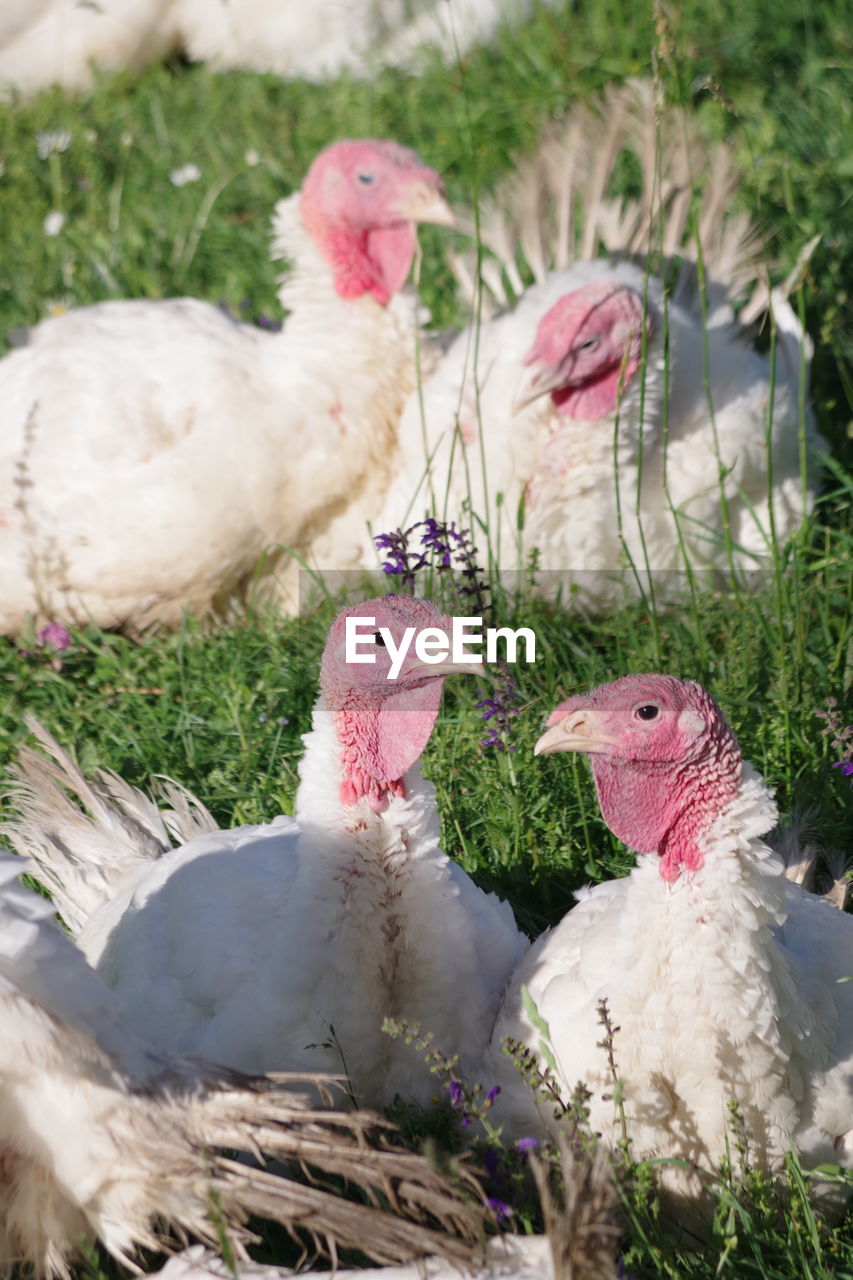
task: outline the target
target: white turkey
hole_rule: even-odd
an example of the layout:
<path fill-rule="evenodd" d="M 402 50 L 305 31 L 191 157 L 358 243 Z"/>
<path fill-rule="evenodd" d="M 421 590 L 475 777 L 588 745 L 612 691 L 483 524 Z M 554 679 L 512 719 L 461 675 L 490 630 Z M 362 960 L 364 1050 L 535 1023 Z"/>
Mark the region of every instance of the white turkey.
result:
<path fill-rule="evenodd" d="M 783 877 L 780 862 L 761 838 L 776 822 L 776 806 L 763 780 L 742 758 L 736 739 L 718 707 L 700 685 L 661 675 L 626 676 L 557 706 L 535 752 L 580 751 L 589 756 L 603 820 L 639 857 L 631 875 L 584 890 L 567 918 L 533 945 L 519 969 L 496 1022 L 484 1076 L 504 1087 L 497 1104 L 512 1135 L 560 1126 L 549 1107 L 540 1116 L 532 1096 L 500 1044 L 509 1035 L 542 1056 L 542 1039 L 549 1039 L 563 1096 L 567 1102 L 579 1080 L 590 1090 L 590 1123 L 608 1145 L 623 1136 L 598 1006 L 606 1000 L 612 1025 L 615 1068 L 621 1086 L 626 1130 L 634 1158 L 676 1157 L 707 1171 L 717 1169 L 731 1137 L 731 1103 L 737 1103 L 754 1168 L 778 1169 L 785 1152 L 796 1147 L 807 1165 L 834 1163 L 853 1168 L 853 982 L 853 919 Z M 698 1195 L 701 1183 L 695 1173 L 676 1165 L 662 1167 L 663 1184 L 675 1192 Z M 525 990 L 549 1031 L 535 1030 Z"/>
<path fill-rule="evenodd" d="M 340 0 L 316 0 L 309 6 L 298 8 L 271 0 L 175 0 L 170 17 L 179 31 L 182 44 L 191 60 L 204 60 L 214 69 L 237 67 L 274 72 L 286 77 L 302 76 L 319 81 L 348 71 L 357 76 L 373 75 L 387 66 L 411 66 L 424 46 L 438 49 L 446 62 L 452 65 L 474 45 L 492 39 L 501 22 L 518 21 L 530 15 L 533 0 L 426 0 L 414 6 L 405 0 L 359 0 L 341 4 Z"/>
<path fill-rule="evenodd" d="M 395 1146 L 387 1127 L 368 1115 L 310 1110 L 297 1082 L 286 1087 L 193 1059 L 181 1060 L 153 1050 L 127 1028 L 119 998 L 106 986 L 52 919 L 52 905 L 16 880 L 26 863 L 0 854 L 0 1271 L 20 1263 L 40 1276 L 70 1276 L 69 1263 L 95 1239 L 127 1266 L 135 1249 L 191 1234 L 216 1247 L 229 1239 L 235 1258 L 246 1259 L 244 1243 L 253 1238 L 243 1225 L 250 1214 L 261 1214 L 329 1246 L 355 1247 L 382 1261 L 398 1261 L 437 1251 L 463 1265 L 475 1256 L 482 1216 L 476 1206 L 420 1158 Z M 313 1183 L 304 1184 L 236 1160 L 218 1147 L 302 1162 L 317 1175 L 345 1177 L 368 1194 L 386 1196 L 390 1211 L 343 1199 Z"/>
<path fill-rule="evenodd" d="M 27 95 L 57 83 L 70 90 L 87 89 L 92 83 L 92 64 L 106 72 L 122 69 L 138 70 L 171 50 L 175 42 L 175 31 L 169 13 L 173 0 L 100 0 L 96 3 L 84 3 L 79 0 L 4 0 L 0 17 L 0 98 L 12 90 Z"/>
<path fill-rule="evenodd" d="M 782 293 L 772 292 L 769 305 L 777 335 L 775 368 L 747 342 L 726 298 L 755 276 L 756 239 L 742 219 L 727 212 L 738 182 L 726 147 L 709 147 L 683 112 L 664 115 L 656 148 L 656 106 L 650 85 L 632 84 L 607 93 L 598 111 L 575 107 L 558 138 L 550 137 L 481 215 L 485 285 L 500 302 L 515 305 L 461 334 L 404 412 L 400 432 L 401 472 L 378 523 L 384 528 L 407 524 L 425 512 L 470 520 L 465 508 L 488 525 L 488 547 L 501 569 L 521 568 L 537 548 L 541 590 L 575 592 L 582 606 L 609 606 L 622 596 L 617 571 L 629 565 L 628 584 L 647 569 L 658 571 L 657 590 L 670 595 L 683 585 L 685 561 L 697 570 L 745 570 L 773 565 L 772 547 L 790 539 L 814 501 L 819 439 L 806 403 L 810 344 Z M 605 197 L 617 161 L 626 151 L 643 170 L 642 197 L 625 203 Z M 647 264 L 697 255 L 697 239 L 709 279 L 705 313 L 694 266 L 686 266 L 673 293 Z M 708 174 L 696 232 L 690 219 L 693 172 Z M 457 258 L 458 273 L 473 288 L 466 262 Z M 520 259 L 536 280 L 525 289 Z M 597 259 L 602 245 L 612 256 Z"/>
<path fill-rule="evenodd" d="M 93 63 L 102 73 L 125 68 L 137 70 L 178 47 L 194 61 L 206 61 L 212 69 L 243 68 L 275 72 L 284 77 L 323 80 L 347 71 L 361 77 L 375 74 L 386 66 L 413 66 L 424 47 L 437 49 L 450 65 L 476 44 L 492 40 L 501 23 L 524 20 L 533 8 L 532 0 L 430 0 L 415 7 L 402 0 L 316 0 L 309 6 L 298 7 L 275 0 L 100 0 L 94 5 L 75 0 L 4 0 L 4 11 L 0 18 L 0 90 L 29 94 L 57 83 L 72 91 L 91 87 Z"/>
<path fill-rule="evenodd" d="M 47 744 L 60 764 L 56 770 L 32 751 L 24 756 L 18 820 L 6 831 L 20 852 L 30 855 L 88 959 L 117 991 L 132 1025 L 146 1027 L 162 1049 L 202 1054 L 243 1070 L 329 1071 L 346 1074 L 359 1105 L 390 1103 L 398 1093 L 426 1104 L 439 1089 L 417 1049 L 382 1033 L 385 1016 L 418 1024 L 446 1054 L 459 1053 L 463 1069 L 473 1070 L 484 1050 L 504 987 L 527 944 L 506 904 L 480 890 L 439 848 L 440 828 L 433 787 L 422 776 L 418 762 L 437 717 L 444 676 L 472 666 L 420 659 L 410 647 L 396 678 L 388 678 L 398 646 L 436 626 L 449 634 L 452 622 L 427 601 L 391 596 L 344 609 L 331 628 L 321 663 L 320 688 L 300 773 L 294 818 L 203 835 L 171 851 L 150 801 L 107 776 L 107 794 L 100 799 L 53 743 Z M 346 632 L 352 618 L 373 618 L 360 658 L 347 662 Z M 86 818 L 52 779 L 77 792 L 93 816 Z"/>
<path fill-rule="evenodd" d="M 155 621 L 175 625 L 186 608 L 201 613 L 225 608 L 260 576 L 279 575 L 276 588 L 294 608 L 298 565 L 281 548 L 302 550 L 368 485 L 387 475 L 401 406 L 415 382 L 417 311 L 414 297 L 400 295 L 416 249 L 416 222 L 451 220 L 439 176 L 394 142 L 364 140 L 336 142 L 315 158 L 300 192 L 279 203 L 275 223 L 275 253 L 294 263 L 280 294 L 291 313 L 281 334 L 235 322 L 214 306 L 194 299 L 106 302 L 46 320 L 29 333 L 29 344 L 0 361 L 3 442 L 0 446 L 0 631 L 17 632 L 32 615 L 139 629 Z"/>

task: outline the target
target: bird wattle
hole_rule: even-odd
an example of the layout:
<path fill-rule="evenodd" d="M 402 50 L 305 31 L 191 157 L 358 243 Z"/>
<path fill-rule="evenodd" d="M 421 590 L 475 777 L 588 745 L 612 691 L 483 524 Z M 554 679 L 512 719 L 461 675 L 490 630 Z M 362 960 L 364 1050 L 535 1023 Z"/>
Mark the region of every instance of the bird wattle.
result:
<path fill-rule="evenodd" d="M 341 783 L 339 793 L 342 806 L 353 807 L 362 797 L 366 798 L 369 807 L 375 814 L 386 810 L 390 796 L 406 798 L 406 787 L 403 779 L 379 782 L 358 769 L 352 769 L 346 775 Z"/>
<path fill-rule="evenodd" d="M 601 755 L 590 758 L 603 819 L 618 838 L 638 853 L 658 853 L 660 877 L 671 883 L 684 871 L 697 871 L 704 863 L 704 836 L 720 813 L 736 797 L 742 776 L 742 760 L 738 745 L 725 720 L 710 726 L 696 755 L 686 765 L 667 761 L 624 764 Z"/>
<path fill-rule="evenodd" d="M 369 293 L 381 305 L 386 305 L 392 295 L 401 289 L 408 275 L 414 255 L 416 240 L 414 228 L 406 223 L 367 230 L 357 230 L 331 224 L 305 207 L 304 202 L 301 208 L 303 220 L 323 255 L 332 267 L 335 291 L 342 298 L 351 300 Z"/>
<path fill-rule="evenodd" d="M 438 714 L 443 683 L 443 678 L 432 678 L 415 687 L 400 685 L 371 699 L 363 693 L 355 698 L 350 691 L 342 696 L 332 713 L 341 753 L 342 774 L 339 794 L 342 805 L 352 806 L 365 796 L 372 810 L 379 812 L 385 808 L 391 796 L 406 797 L 405 775 L 418 760 L 430 737 Z M 327 700 L 335 699 L 334 690 L 326 692 Z"/>
<path fill-rule="evenodd" d="M 365 253 L 374 277 L 374 284 L 371 291 L 376 300 L 384 304 L 388 298 L 403 288 L 411 268 L 416 246 L 416 232 L 410 223 L 401 223 L 394 226 L 369 230 L 366 237 Z"/>
<path fill-rule="evenodd" d="M 571 385 L 558 388 L 551 393 L 551 400 L 558 413 L 568 418 L 593 422 L 614 413 L 631 379 L 639 366 L 639 359 L 630 359 L 610 368 L 606 372 L 579 385 Z"/>

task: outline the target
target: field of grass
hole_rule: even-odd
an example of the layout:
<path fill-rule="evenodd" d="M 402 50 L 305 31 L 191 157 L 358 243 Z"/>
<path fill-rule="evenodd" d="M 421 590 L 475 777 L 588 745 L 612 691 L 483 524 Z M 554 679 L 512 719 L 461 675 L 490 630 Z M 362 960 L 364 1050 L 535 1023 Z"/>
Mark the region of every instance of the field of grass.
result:
<path fill-rule="evenodd" d="M 830 450 L 822 499 L 808 527 L 785 554 L 786 575 L 768 575 L 755 591 L 720 591 L 670 613 L 639 602 L 597 621 L 580 621 L 528 598 L 498 599 L 493 620 L 533 626 L 540 644 L 537 663 L 517 670 L 520 713 L 511 726 L 512 752 L 485 748 L 477 681 L 452 678 L 425 762 L 438 790 L 445 848 L 481 884 L 509 898 L 523 926 L 533 935 L 563 916 L 578 885 L 626 872 L 631 860 L 601 823 L 586 767 L 573 756 L 534 761 L 531 750 L 544 716 L 567 693 L 623 673 L 659 669 L 706 683 L 731 719 L 745 752 L 776 789 L 782 814 L 816 805 L 816 828 L 826 847 L 850 847 L 852 790 L 818 714 L 835 697 L 842 725 L 850 723 L 853 676 L 853 308 L 853 37 L 846 0 L 689 0 L 671 9 L 623 0 L 576 0 L 536 14 L 525 26 L 450 70 L 431 62 L 417 78 L 386 70 L 371 84 L 342 79 L 324 87 L 241 73 L 217 76 L 179 63 L 101 80 L 92 94 L 66 100 L 58 90 L 0 113 L 0 343 L 53 308 L 117 297 L 162 297 L 185 293 L 225 303 L 244 316 L 280 318 L 266 240 L 272 204 L 295 187 L 317 150 L 339 135 L 393 136 L 413 147 L 444 175 L 451 199 L 466 204 L 491 187 L 551 120 L 613 79 L 650 74 L 655 60 L 670 97 L 700 111 L 710 134 L 731 139 L 744 170 L 740 201 L 768 234 L 775 278 L 786 275 L 806 241 L 821 234 L 795 301 L 815 342 L 811 400 Z M 165 772 L 197 792 L 225 825 L 255 821 L 292 808 L 301 743 L 315 694 L 317 661 L 334 606 L 328 602 L 300 619 L 283 620 L 264 608 L 213 634 L 188 617 L 179 634 L 136 642 L 90 630 L 59 657 L 32 643 L 0 642 L 0 766 L 6 766 L 24 738 L 22 712 L 32 710 L 88 767 L 113 767 L 136 785 Z M 626 1213 L 625 1264 L 635 1276 L 853 1277 L 853 1219 L 831 1226 L 813 1218 L 791 1169 L 791 1207 L 781 1214 L 771 1190 L 755 1179 L 744 1190 L 725 1189 L 711 1245 L 695 1254 L 671 1239 L 638 1194 Z M 424 231 L 421 291 L 439 327 L 462 319 L 437 230 Z M 169 174 L 188 163 L 198 165 L 199 179 L 176 187 Z M 44 233 L 51 210 L 67 215 L 58 235 Z M 68 133 L 41 159 L 38 137 Z"/>

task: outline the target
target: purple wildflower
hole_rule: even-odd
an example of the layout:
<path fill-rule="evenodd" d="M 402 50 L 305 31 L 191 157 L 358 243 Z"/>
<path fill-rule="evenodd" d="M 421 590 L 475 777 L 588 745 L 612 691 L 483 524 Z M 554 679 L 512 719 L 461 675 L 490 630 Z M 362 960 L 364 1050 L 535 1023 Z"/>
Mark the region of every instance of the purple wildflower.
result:
<path fill-rule="evenodd" d="M 249 298 L 243 298 L 239 304 L 239 311 L 242 315 L 242 319 L 238 312 L 224 300 L 220 300 L 217 304 L 218 309 L 225 315 L 237 323 L 252 322 L 251 312 L 253 307 L 253 301 Z M 254 317 L 254 324 L 261 329 L 273 332 L 281 331 L 282 323 L 262 313 Z"/>
<path fill-rule="evenodd" d="M 501 1086 L 497 1085 L 488 1090 L 487 1101 L 489 1105 L 492 1105 L 497 1097 L 501 1092 Z"/>
<path fill-rule="evenodd" d="M 448 1083 L 448 1088 L 451 1106 L 455 1109 L 460 1110 L 460 1125 L 465 1128 L 469 1127 L 472 1121 L 471 1115 L 466 1111 L 461 1109 L 466 1101 L 465 1093 L 462 1086 L 458 1081 L 451 1079 Z"/>
<path fill-rule="evenodd" d="M 384 554 L 382 569 L 385 574 L 396 577 L 410 594 L 414 594 L 414 576 L 427 565 L 440 574 L 450 574 L 457 596 L 465 605 L 466 613 L 475 608 L 481 617 L 489 607 L 488 595 L 489 587 L 477 562 L 477 551 L 468 529 L 458 528 L 455 521 L 447 522 L 428 517 L 409 527 L 375 535 L 373 539 L 377 551 Z M 498 664 L 494 688 L 488 697 L 481 689 L 478 705 L 484 722 L 490 722 L 487 736 L 481 740 L 481 746 L 514 751 L 508 742 L 510 721 L 519 713 L 516 704 L 522 696 L 506 664 Z M 411 547 L 411 538 L 420 531 L 419 548 Z"/>
<path fill-rule="evenodd" d="M 825 710 L 819 710 L 814 713 L 827 723 L 821 733 L 830 739 L 831 749 L 840 754 L 841 758 L 833 763 L 832 767 L 840 769 L 843 777 L 853 776 L 853 725 L 842 726 L 837 700 L 831 697 L 827 699 Z"/>
<path fill-rule="evenodd" d="M 487 737 L 481 740 L 481 745 L 485 747 L 495 746 L 499 749 L 508 749 L 513 752 L 514 747 L 508 744 L 507 740 L 512 719 L 520 713 L 516 703 L 523 697 L 506 664 L 501 664 L 497 666 L 496 686 L 490 696 L 486 696 L 483 690 L 478 690 L 480 698 L 476 705 L 482 712 L 483 722 L 496 721 L 489 728 Z"/>
<path fill-rule="evenodd" d="M 410 594 L 414 594 L 414 575 L 427 561 L 427 555 L 409 549 L 409 536 L 417 526 L 413 526 L 405 531 L 398 529 L 392 532 L 376 535 L 373 540 L 377 550 L 386 552 L 386 557 L 381 564 L 384 574 L 402 578 L 402 584 Z"/>
<path fill-rule="evenodd" d="M 510 1205 L 496 1197 L 488 1197 L 487 1202 L 489 1206 L 494 1212 L 498 1223 L 508 1222 L 514 1210 Z"/>
<path fill-rule="evenodd" d="M 37 633 L 37 642 L 42 647 L 48 647 L 60 652 L 72 646 L 72 637 L 70 632 L 63 624 L 56 620 L 52 620 Z"/>
<path fill-rule="evenodd" d="M 538 1149 L 540 1144 L 536 1138 L 530 1136 L 519 1139 L 516 1145 L 516 1149 L 522 1153 L 529 1151 Z"/>
<path fill-rule="evenodd" d="M 433 565 L 440 569 L 451 568 L 454 551 L 460 544 L 464 545 L 465 531 L 457 531 L 455 521 L 448 524 L 439 522 L 434 517 L 428 517 L 413 528 L 421 527 L 424 531 L 420 543 L 431 552 Z"/>
<path fill-rule="evenodd" d="M 457 595 L 461 598 L 475 596 L 481 615 L 487 606 L 486 596 L 488 588 L 476 563 L 477 548 L 470 539 L 468 530 L 457 528 L 455 521 L 449 523 L 440 521 L 433 517 L 427 517 L 406 529 L 375 535 L 373 541 L 378 551 L 387 553 L 381 565 L 385 573 L 403 577 L 410 591 L 414 592 L 414 575 L 427 565 L 441 573 L 451 571 L 454 575 Z M 420 530 L 420 549 L 410 547 L 410 539 Z"/>
<path fill-rule="evenodd" d="M 490 1179 L 495 1179 L 498 1173 L 498 1156 L 496 1151 L 491 1147 L 486 1149 L 483 1158 L 483 1164 L 486 1172 Z"/>

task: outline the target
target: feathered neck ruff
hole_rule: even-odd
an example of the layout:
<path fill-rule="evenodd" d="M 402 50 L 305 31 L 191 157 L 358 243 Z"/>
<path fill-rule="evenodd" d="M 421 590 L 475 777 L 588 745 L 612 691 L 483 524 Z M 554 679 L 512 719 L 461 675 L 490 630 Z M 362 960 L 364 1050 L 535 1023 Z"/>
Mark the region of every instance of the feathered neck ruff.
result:
<path fill-rule="evenodd" d="M 296 800 L 296 816 L 302 829 L 319 828 L 327 835 L 337 833 L 348 843 L 355 837 L 360 844 L 383 843 L 387 834 L 398 827 L 408 830 L 421 825 L 418 814 L 435 808 L 434 788 L 422 777 L 418 759 L 431 731 L 441 692 L 441 681 L 433 681 L 425 687 L 434 701 L 435 713 L 412 702 L 413 689 L 407 692 L 405 712 L 385 711 L 388 718 L 420 716 L 423 740 L 418 746 L 410 741 L 403 751 L 393 723 L 381 726 L 370 708 L 367 713 L 374 721 L 365 734 L 363 722 L 357 726 L 345 707 L 333 713 L 322 694 L 314 705 L 311 731 L 303 736 L 306 750 L 299 767 L 300 783 Z"/>

